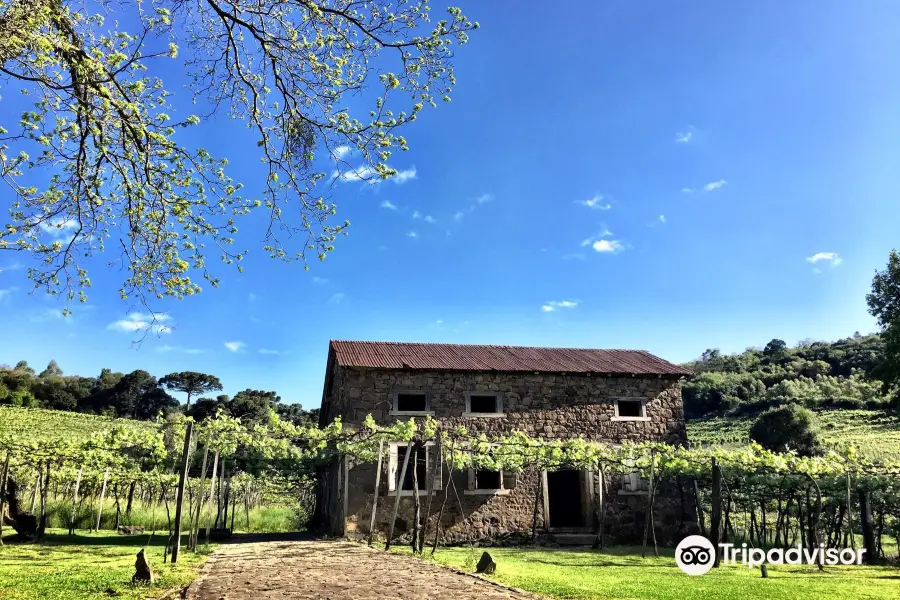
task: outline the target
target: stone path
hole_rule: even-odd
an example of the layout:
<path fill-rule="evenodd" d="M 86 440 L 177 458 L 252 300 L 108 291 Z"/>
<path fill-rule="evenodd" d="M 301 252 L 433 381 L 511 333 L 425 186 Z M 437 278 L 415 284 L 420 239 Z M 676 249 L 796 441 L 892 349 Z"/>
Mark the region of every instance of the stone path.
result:
<path fill-rule="evenodd" d="M 510 589 L 408 556 L 371 549 L 363 544 L 344 541 L 309 540 L 305 541 L 256 541 L 224 544 L 219 547 L 204 568 L 200 578 L 188 591 L 187 598 L 191 600 L 253 600 L 276 599 L 305 600 L 341 600 L 345 599 L 374 600 L 398 599 L 407 600 L 437 599 L 468 600 L 494 600 L 498 599 L 537 600 L 537 596 Z"/>

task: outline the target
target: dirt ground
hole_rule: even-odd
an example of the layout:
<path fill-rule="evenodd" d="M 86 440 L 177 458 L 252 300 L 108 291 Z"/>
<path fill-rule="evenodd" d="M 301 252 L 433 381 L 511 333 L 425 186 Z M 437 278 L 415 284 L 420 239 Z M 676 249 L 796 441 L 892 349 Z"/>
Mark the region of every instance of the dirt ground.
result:
<path fill-rule="evenodd" d="M 188 590 L 187 598 L 191 600 L 249 600 L 272 599 L 323 600 L 362 599 L 382 600 L 391 598 L 413 600 L 439 598 L 453 600 L 489 600 L 502 599 L 537 600 L 537 596 L 513 590 L 405 555 L 390 553 L 368 548 L 365 544 L 342 541 L 305 540 L 262 540 L 220 545 L 203 569 L 200 579 Z"/>

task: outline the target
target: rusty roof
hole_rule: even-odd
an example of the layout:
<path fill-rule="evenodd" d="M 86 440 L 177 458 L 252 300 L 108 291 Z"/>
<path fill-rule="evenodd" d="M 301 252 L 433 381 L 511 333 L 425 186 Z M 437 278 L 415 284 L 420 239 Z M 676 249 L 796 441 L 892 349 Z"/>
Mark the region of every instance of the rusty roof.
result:
<path fill-rule="evenodd" d="M 662 359 L 642 350 L 626 350 L 528 347 L 488 345 L 470 345 L 435 343 L 412 343 L 332 340 L 330 346 L 339 365 L 346 367 L 358 367 L 388 369 L 478 371 L 582 373 L 675 376 L 692 375 L 691 371 Z"/>

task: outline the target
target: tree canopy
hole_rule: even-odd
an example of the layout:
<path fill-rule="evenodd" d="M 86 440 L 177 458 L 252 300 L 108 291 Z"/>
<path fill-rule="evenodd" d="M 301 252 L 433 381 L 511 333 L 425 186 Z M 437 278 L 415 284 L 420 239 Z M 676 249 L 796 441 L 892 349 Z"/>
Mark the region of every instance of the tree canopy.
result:
<path fill-rule="evenodd" d="M 26 253 L 36 259 L 28 274 L 37 288 L 83 301 L 91 258 L 109 251 L 109 263 L 127 273 L 119 294 L 146 303 L 154 298 L 191 296 L 201 291 L 201 281 L 216 286 L 219 278 L 209 261 L 210 257 L 238 267 L 249 250 L 237 245 L 238 228 L 252 212 L 265 212 L 266 224 L 260 235 L 263 253 L 284 261 L 323 259 L 350 222 L 332 223 L 336 208 L 327 195 L 330 185 L 339 180 L 379 181 L 397 173 L 389 161 L 394 152 L 409 147 L 400 132 L 426 106 L 449 100 L 455 81 L 452 63 L 455 46 L 465 44 L 476 25 L 454 6 L 433 22 L 427 0 L 274 0 L 262 6 L 248 0 L 161 0 L 150 6 L 126 0 L 107 15 L 102 3 L 76 7 L 63 0 L 0 0 L 0 81 L 6 90 L 0 125 L 0 176 L 14 194 L 8 222 L 0 224 L 0 250 Z M 247 126 L 263 165 L 264 175 L 249 189 L 231 177 L 227 158 L 188 141 L 183 129 L 206 126 L 218 118 Z M 162 72 L 185 74 L 193 103 L 177 100 L 161 77 Z M 30 105 L 6 108 L 16 87 Z"/>
<path fill-rule="evenodd" d="M 863 336 L 857 333 L 850 337 L 832 342 L 803 340 L 791 348 L 780 338 L 768 342 L 762 350 L 751 348 L 740 354 L 724 355 L 716 349 L 709 349 L 696 361 L 685 364 L 697 374 L 683 385 L 683 394 L 686 415 L 690 418 L 716 413 L 743 412 L 760 412 L 769 407 L 787 403 L 799 403 L 809 407 L 824 406 L 873 407 L 882 406 L 886 401 L 880 383 L 874 378 L 884 359 L 885 347 L 882 335 Z"/>
<path fill-rule="evenodd" d="M 170 391 L 177 391 L 187 394 L 186 408 L 190 409 L 191 398 L 196 394 L 200 394 L 207 393 L 211 391 L 221 391 L 223 387 L 221 383 L 217 377 L 197 372 L 192 372 L 188 371 L 168 374 L 159 380 L 160 386 L 165 388 Z"/>
<path fill-rule="evenodd" d="M 884 384 L 885 389 L 893 393 L 894 404 L 900 407 L 900 254 L 895 250 L 891 250 L 886 270 L 877 272 L 873 279 L 871 293 L 867 295 L 868 310 L 876 319 L 878 324 L 882 329 L 882 336 L 885 348 L 883 360 L 876 370 L 876 374 Z"/>

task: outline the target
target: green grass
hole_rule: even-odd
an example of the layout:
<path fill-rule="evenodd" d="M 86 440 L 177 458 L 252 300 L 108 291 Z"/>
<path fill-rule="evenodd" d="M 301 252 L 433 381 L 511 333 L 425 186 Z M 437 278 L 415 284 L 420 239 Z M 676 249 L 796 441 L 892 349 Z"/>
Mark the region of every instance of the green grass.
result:
<path fill-rule="evenodd" d="M 861 452 L 874 458 L 900 458 L 900 417 L 876 410 L 852 409 L 820 409 L 815 411 L 821 429 L 824 442 L 827 446 L 838 449 L 851 445 L 857 446 Z M 713 444 L 742 444 L 747 442 L 749 429 L 757 418 L 757 415 L 737 417 L 715 417 L 687 421 L 688 438 L 692 443 Z"/>
<path fill-rule="evenodd" d="M 723 566 L 699 577 L 691 577 L 682 573 L 675 564 L 671 549 L 659 558 L 640 558 L 640 549 L 620 547 L 604 551 L 534 548 L 477 548 L 461 548 L 439 548 L 434 558 L 437 562 L 470 571 L 483 550 L 490 552 L 498 565 L 495 579 L 508 585 L 556 598 L 603 600 L 613 599 L 646 600 L 795 600 L 807 599 L 826 600 L 897 599 L 900 595 L 900 569 L 888 567 L 851 566 L 827 567 L 823 574 L 814 566 L 785 566 L 769 567 L 769 579 L 761 579 L 759 570 L 740 566 Z"/>
<path fill-rule="evenodd" d="M 165 591 L 186 585 L 195 578 L 197 569 L 206 557 L 206 553 L 197 554 L 181 552 L 177 565 L 162 564 L 163 547 L 165 535 L 156 534 L 147 550 L 148 559 L 157 579 L 152 586 L 131 584 L 136 553 L 147 543 L 149 535 L 131 536 L 119 536 L 108 532 L 70 537 L 61 531 L 52 531 L 42 543 L 8 544 L 0 548 L 0 600 L 90 600 L 107 598 L 106 589 L 116 590 L 123 600 L 135 600 L 162 596 Z M 3 533 L 10 533 L 6 527 Z"/>

